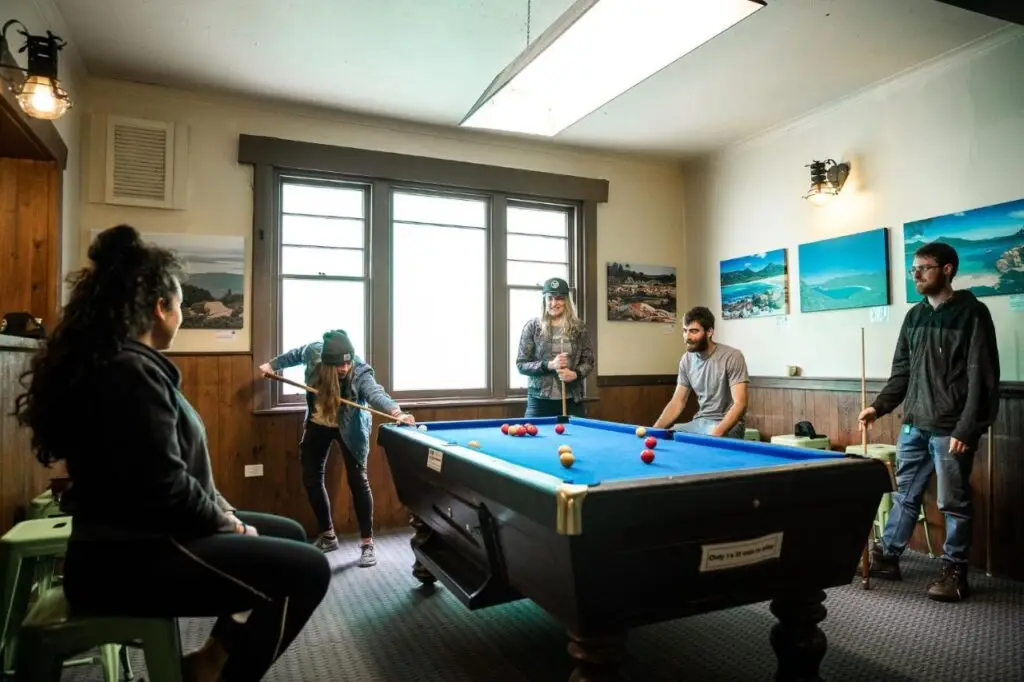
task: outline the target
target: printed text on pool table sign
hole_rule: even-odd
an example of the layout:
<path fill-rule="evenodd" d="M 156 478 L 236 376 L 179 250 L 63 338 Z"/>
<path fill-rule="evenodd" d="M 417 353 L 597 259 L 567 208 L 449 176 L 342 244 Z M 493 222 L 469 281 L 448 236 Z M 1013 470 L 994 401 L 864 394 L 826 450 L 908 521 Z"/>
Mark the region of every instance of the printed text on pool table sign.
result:
<path fill-rule="evenodd" d="M 779 532 L 748 540 L 702 546 L 702 554 L 700 566 L 700 572 L 721 570 L 751 565 L 779 558 L 781 553 L 783 533 Z"/>

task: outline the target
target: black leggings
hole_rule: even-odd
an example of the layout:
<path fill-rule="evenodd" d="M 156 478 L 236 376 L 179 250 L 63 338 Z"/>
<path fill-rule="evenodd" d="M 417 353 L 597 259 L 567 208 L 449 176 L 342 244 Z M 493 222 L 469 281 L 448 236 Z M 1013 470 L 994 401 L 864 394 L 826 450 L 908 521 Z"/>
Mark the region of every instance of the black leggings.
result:
<path fill-rule="evenodd" d="M 318 534 L 334 529 L 329 498 L 325 486 L 325 472 L 332 441 L 337 441 L 340 447 L 347 475 L 347 481 L 352 497 L 361 537 L 365 539 L 372 537 L 373 498 L 365 464 L 358 462 L 341 441 L 337 428 L 323 426 L 306 420 L 300 448 L 303 483 L 316 519 Z"/>
<path fill-rule="evenodd" d="M 290 519 L 258 513 L 236 512 L 241 521 L 256 527 L 259 536 L 224 533 L 191 540 L 160 539 L 113 542 L 69 541 L 65 566 L 64 591 L 74 613 L 130 617 L 218 617 L 212 633 L 229 654 L 221 678 L 225 682 L 253 682 L 260 681 L 279 656 L 289 647 L 326 594 L 331 574 L 325 555 L 309 544 L 302 526 Z M 238 623 L 231 615 L 251 611 L 245 623 Z"/>
<path fill-rule="evenodd" d="M 523 418 L 530 418 L 562 416 L 562 406 L 561 399 L 546 399 L 533 396 L 528 396 L 526 410 Z M 586 417 L 586 410 L 584 402 L 575 402 L 567 397 L 566 406 L 566 413 L 571 416 Z"/>

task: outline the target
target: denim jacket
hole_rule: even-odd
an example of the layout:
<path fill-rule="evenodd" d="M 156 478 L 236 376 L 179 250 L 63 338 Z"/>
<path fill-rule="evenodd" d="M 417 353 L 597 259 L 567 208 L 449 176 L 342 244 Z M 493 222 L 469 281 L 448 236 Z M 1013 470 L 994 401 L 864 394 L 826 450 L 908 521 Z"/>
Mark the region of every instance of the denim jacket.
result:
<path fill-rule="evenodd" d="M 520 373 L 528 377 L 528 395 L 539 398 L 552 399 L 551 389 L 558 380 L 557 373 L 547 368 L 546 359 L 551 341 L 544 337 L 542 324 L 538 318 L 534 318 L 524 326 L 518 348 L 516 364 Z M 594 370 L 595 358 L 592 343 L 588 333 L 584 329 L 571 339 L 572 353 L 568 360 L 568 368 L 576 372 L 577 380 L 565 384 L 566 398 L 575 402 L 581 402 L 584 397 L 585 378 Z"/>
<path fill-rule="evenodd" d="M 373 368 L 356 356 L 347 386 L 343 383 L 343 398 L 359 404 L 367 405 L 381 412 L 390 413 L 400 407 L 376 381 Z M 343 403 L 339 408 L 338 419 L 340 438 L 347 449 L 361 464 L 365 464 L 369 454 L 372 419 L 370 413 Z M 305 364 L 305 383 L 310 386 L 315 381 L 323 343 L 318 341 L 288 351 L 272 359 L 269 363 L 274 370 L 278 371 L 301 364 Z M 305 421 L 313 414 L 315 396 L 307 392 Z"/>

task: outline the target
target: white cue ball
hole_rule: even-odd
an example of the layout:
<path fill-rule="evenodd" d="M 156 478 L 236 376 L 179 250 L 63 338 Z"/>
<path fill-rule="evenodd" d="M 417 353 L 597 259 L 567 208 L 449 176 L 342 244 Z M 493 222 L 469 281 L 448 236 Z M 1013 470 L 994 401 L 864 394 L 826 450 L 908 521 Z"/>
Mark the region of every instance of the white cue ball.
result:
<path fill-rule="evenodd" d="M 421 431 L 425 431 L 427 430 L 427 426 L 422 424 L 418 426 L 418 429 Z"/>

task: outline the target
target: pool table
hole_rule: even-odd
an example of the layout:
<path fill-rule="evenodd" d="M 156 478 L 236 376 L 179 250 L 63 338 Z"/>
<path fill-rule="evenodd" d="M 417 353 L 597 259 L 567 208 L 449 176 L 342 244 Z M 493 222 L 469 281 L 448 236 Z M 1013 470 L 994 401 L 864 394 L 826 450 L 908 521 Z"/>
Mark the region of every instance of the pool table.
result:
<path fill-rule="evenodd" d="M 884 463 L 857 455 L 651 429 L 641 438 L 636 433 L 637 426 L 576 417 L 431 422 L 424 431 L 405 425 L 382 425 L 378 433 L 400 500 L 412 514 L 413 575 L 427 585 L 438 580 L 471 610 L 527 597 L 566 626 L 575 667 L 571 680 L 613 680 L 626 654 L 626 632 L 631 627 L 768 600 L 778 621 L 770 633 L 779 680 L 816 680 L 827 642 L 818 625 L 826 616 L 824 588 L 850 584 L 883 494 L 892 489 Z M 531 423 L 537 435 L 504 435 L 502 424 L 521 426 Z M 653 437 L 655 459 L 648 463 L 640 459 L 647 437 Z M 560 462 L 558 448 L 568 444 L 576 460 L 567 467 Z"/>

